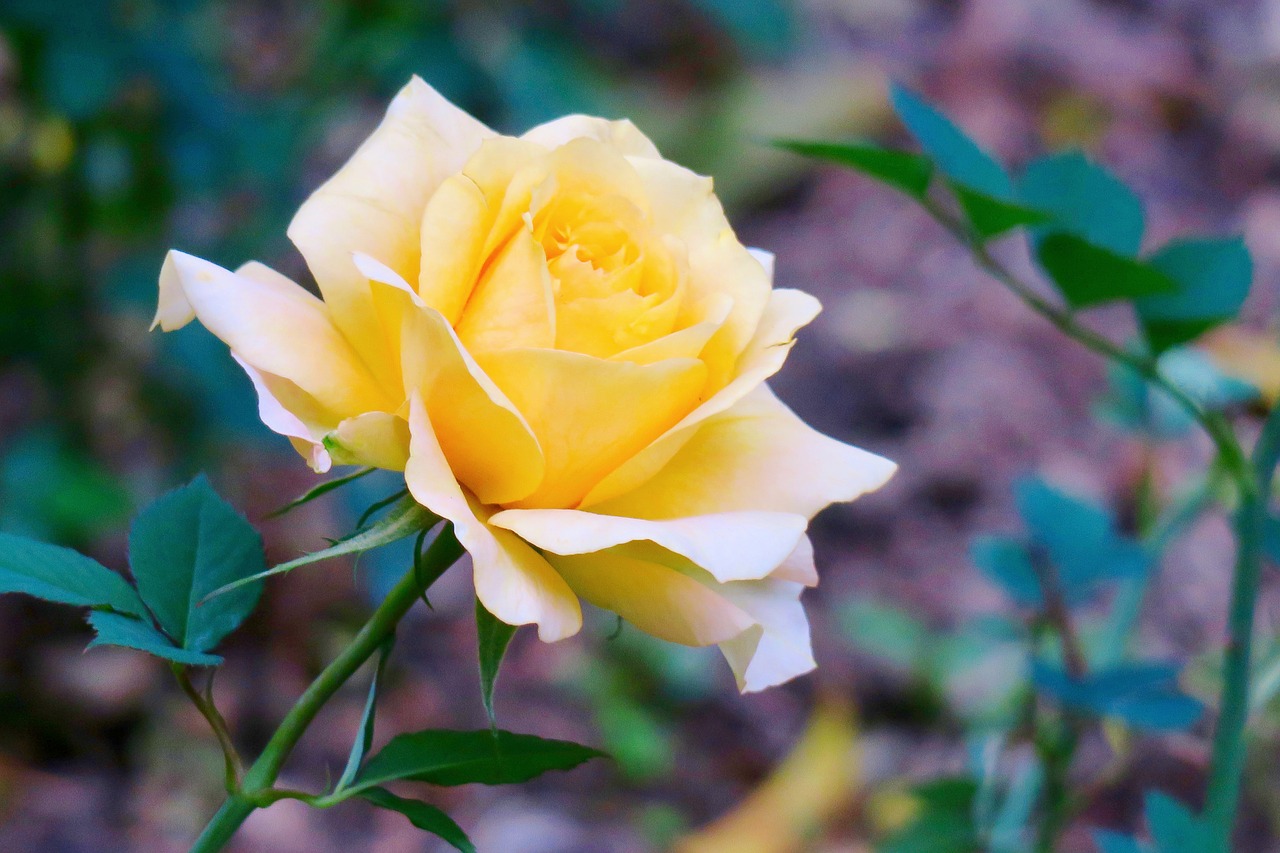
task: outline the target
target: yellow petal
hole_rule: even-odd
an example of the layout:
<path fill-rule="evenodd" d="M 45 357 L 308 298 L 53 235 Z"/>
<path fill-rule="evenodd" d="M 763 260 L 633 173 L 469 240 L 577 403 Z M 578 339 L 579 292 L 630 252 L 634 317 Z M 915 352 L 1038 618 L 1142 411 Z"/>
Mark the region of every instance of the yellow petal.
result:
<path fill-rule="evenodd" d="M 477 355 L 480 365 L 525 417 L 545 455 L 546 471 L 542 486 L 523 500 L 505 502 L 527 508 L 574 506 L 606 473 L 653 441 L 696 405 L 705 380 L 705 367 L 694 359 L 672 359 L 648 365 L 606 361 L 575 353 L 540 349 L 513 349 Z"/>
<path fill-rule="evenodd" d="M 720 648 L 734 672 L 739 688 L 743 693 L 754 692 L 784 683 L 815 668 L 807 617 L 799 599 L 804 586 L 790 582 L 770 579 L 719 585 L 716 589 L 719 593 L 747 613 L 756 622 L 757 628 L 720 643 Z"/>
<path fill-rule="evenodd" d="M 476 287 L 456 328 L 459 338 L 471 352 L 514 347 L 553 347 L 555 342 L 555 307 L 550 275 L 543 250 L 527 227 L 521 227 L 494 258 Z"/>
<path fill-rule="evenodd" d="M 156 319 L 167 332 L 196 317 L 239 358 L 259 371 L 290 381 L 326 409 L 341 417 L 387 409 L 388 401 L 363 363 L 335 326 L 325 305 L 300 287 L 278 281 L 267 283 L 238 275 L 209 262 L 173 250 L 167 255 L 160 277 L 160 303 Z"/>
<path fill-rule="evenodd" d="M 652 341 L 623 351 L 611 356 L 611 360 L 632 362 L 638 364 L 651 364 L 668 358 L 696 358 L 702 353 L 711 337 L 720 329 L 732 309 L 732 299 L 723 295 L 708 300 L 699 315 L 702 319 L 687 327 Z"/>
<path fill-rule="evenodd" d="M 258 371 L 233 353 L 233 357 L 250 378 L 258 397 L 260 418 L 265 425 L 277 433 L 289 438 L 292 445 L 317 473 L 326 473 L 332 464 L 328 451 L 323 447 L 322 436 L 339 421 L 338 417 L 321 406 L 309 395 L 287 380 Z"/>
<path fill-rule="evenodd" d="M 692 646 L 703 646 L 725 641 L 751 629 L 755 623 L 745 612 L 698 581 L 664 565 L 613 552 L 603 552 L 594 554 L 570 556 L 549 555 L 548 559 L 576 593 L 596 606 L 614 612 L 643 631 L 664 640 Z"/>
<path fill-rule="evenodd" d="M 391 470 L 403 470 L 408 459 L 409 447 L 409 431 L 407 421 L 396 415 L 380 412 L 372 412 L 341 421 L 337 428 L 324 437 L 323 443 L 334 464 L 366 466 Z"/>
<path fill-rule="evenodd" d="M 651 542 L 687 559 L 722 582 L 764 578 L 772 573 L 797 547 L 804 534 L 806 520 L 800 516 L 768 512 L 738 512 L 656 521 L 628 518 L 564 509 L 508 510 L 497 513 L 490 520 L 491 525 L 511 530 L 535 547 L 561 555 L 586 554 L 633 542 Z"/>
<path fill-rule="evenodd" d="M 468 158 L 492 132 L 416 77 L 393 100 L 383 121 L 349 161 L 304 203 L 289 226 L 288 235 L 303 254 L 339 326 L 377 373 L 396 358 L 379 339 L 377 321 L 366 281 L 352 263 L 353 252 L 363 252 L 390 266 L 408 281 L 418 281 L 422 214 L 428 199 L 447 177 L 458 172 Z"/>
<path fill-rule="evenodd" d="M 447 179 L 432 196 L 423 215 L 421 230 L 422 255 L 418 291 L 425 302 L 446 317 L 451 324 L 458 323 L 484 262 L 483 248 L 493 225 L 493 215 L 482 191 L 472 179 L 463 173 Z"/>
<path fill-rule="evenodd" d="M 581 610 L 576 596 L 557 572 L 535 551 L 509 531 L 491 528 L 483 517 L 486 510 L 462 491 L 456 480 L 434 431 L 421 398 L 415 395 L 410 402 L 411 452 L 405 471 L 407 487 L 417 501 L 440 516 L 453 522 L 455 535 L 471 556 L 477 597 L 490 613 L 510 625 L 537 623 L 541 640 L 550 642 L 574 635 L 581 627 Z"/>
<path fill-rule="evenodd" d="M 584 508 L 593 507 L 634 490 L 658 472 L 696 432 L 702 422 L 727 410 L 780 369 L 794 343 L 794 333 L 812 320 L 820 310 L 820 304 L 812 296 L 795 290 L 779 289 L 773 291 L 767 308 L 752 339 L 739 360 L 736 377 L 684 418 L 665 434 L 614 470 L 589 493 L 580 505 Z"/>
<path fill-rule="evenodd" d="M 549 148 L 557 148 L 577 138 L 590 138 L 604 143 L 619 153 L 630 156 L 656 158 L 661 156 L 652 142 L 629 120 L 610 120 L 582 115 L 569 115 L 537 126 L 525 133 L 522 138 Z"/>
<path fill-rule="evenodd" d="M 649 518 L 677 518 L 705 513 L 756 510 L 786 512 L 811 517 L 832 502 L 848 501 L 880 487 L 891 477 L 897 466 L 883 458 L 815 432 L 774 396 L 767 386 L 762 386 L 730 410 L 704 421 L 657 474 L 633 491 L 591 507 L 593 512 Z"/>

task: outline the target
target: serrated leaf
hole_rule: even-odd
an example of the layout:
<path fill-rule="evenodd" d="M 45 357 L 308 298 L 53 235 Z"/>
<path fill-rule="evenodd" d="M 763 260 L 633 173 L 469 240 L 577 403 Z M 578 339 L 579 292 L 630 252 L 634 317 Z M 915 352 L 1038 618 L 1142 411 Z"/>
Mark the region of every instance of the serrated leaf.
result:
<path fill-rule="evenodd" d="M 1179 286 L 1165 273 L 1148 263 L 1124 256 L 1095 245 L 1076 235 L 1062 231 L 1052 231 L 1040 239 L 1036 248 L 1036 258 L 1072 308 L 1084 308 L 1115 301 L 1177 292 Z"/>
<path fill-rule="evenodd" d="M 772 143 L 777 147 L 808 157 L 823 160 L 853 169 L 903 192 L 916 199 L 923 199 L 927 193 L 933 172 L 933 163 L 928 157 L 860 142 L 844 143 L 792 140 L 779 140 Z"/>
<path fill-rule="evenodd" d="M 1242 238 L 1226 239 L 1190 239 L 1171 242 L 1154 254 L 1149 260 L 1151 266 L 1160 271 L 1175 283 L 1175 291 L 1166 295 L 1150 296 L 1137 300 L 1135 304 L 1148 341 L 1155 353 L 1191 340 L 1209 329 L 1236 316 L 1248 295 L 1253 273 L 1252 260 Z"/>
<path fill-rule="evenodd" d="M 1181 803 L 1165 794 L 1153 791 L 1145 795 L 1145 814 L 1159 853 L 1200 853 L 1206 848 L 1205 827 L 1198 817 L 1194 815 Z"/>
<path fill-rule="evenodd" d="M 1009 537 L 990 535 L 976 537 L 970 548 L 971 558 L 977 567 L 1015 602 L 1028 607 L 1040 607 L 1044 604 L 1040 581 L 1024 544 Z"/>
<path fill-rule="evenodd" d="M 235 593 L 204 604 L 205 596 L 219 587 L 255 575 L 264 565 L 262 542 L 254 528 L 215 492 L 203 475 L 188 485 L 159 498 L 136 517 L 129 538 L 130 563 L 142 598 L 170 638 L 181 648 L 201 652 L 210 651 L 252 612 L 261 594 L 261 584 L 246 584 Z"/>
<path fill-rule="evenodd" d="M 450 786 L 474 783 L 492 785 L 521 783 L 550 770 L 569 770 L 604 753 L 579 744 L 498 730 L 461 731 L 427 730 L 397 736 L 367 763 L 351 787 L 358 791 L 400 779 L 419 781 L 437 785 Z"/>
<path fill-rule="evenodd" d="M 386 639 L 380 647 L 378 660 L 373 673 L 361 721 L 349 755 L 347 764 L 334 790 L 340 791 L 348 787 L 356 777 L 372 743 L 374 734 L 377 703 L 382 680 L 386 665 L 394 646 L 394 635 Z"/>
<path fill-rule="evenodd" d="M 328 480 L 315 486 L 293 500 L 270 513 L 269 518 L 279 517 L 328 493 L 363 477 L 378 469 L 366 467 L 348 474 Z"/>
<path fill-rule="evenodd" d="M 1092 834 L 1093 839 L 1100 853 L 1147 853 L 1147 848 L 1141 844 L 1133 837 L 1105 830 L 1095 830 Z"/>
<path fill-rule="evenodd" d="M 491 726 L 496 727 L 496 719 L 493 703 L 494 689 L 501 663 L 509 644 L 517 629 L 517 626 L 508 625 L 491 614 L 477 598 L 475 606 L 478 642 L 478 653 L 483 704 L 488 715 Z"/>
<path fill-rule="evenodd" d="M 953 180 L 977 192 L 995 199 L 1013 201 L 1013 185 L 1005 169 L 948 118 L 909 89 L 896 84 L 891 87 L 891 102 L 899 117 L 944 174 Z"/>
<path fill-rule="evenodd" d="M 203 600 L 210 602 L 235 591 L 246 585 L 260 582 L 266 578 L 285 573 L 297 568 L 332 558 L 360 553 L 395 542 L 429 528 L 439 521 L 439 517 L 420 505 L 409 494 L 399 498 L 390 511 L 371 525 L 325 549 L 298 558 L 250 576 L 242 578 L 211 591 Z"/>
<path fill-rule="evenodd" d="M 1120 719 L 1134 727 L 1162 731 L 1184 730 L 1195 724 L 1203 715 L 1203 704 L 1182 693 L 1177 684 L 1178 668 L 1162 664 L 1138 664 L 1115 667 L 1091 674 L 1081 681 L 1073 679 L 1059 669 L 1037 662 L 1032 666 L 1032 680 L 1039 690 L 1067 706 L 1097 715 Z"/>
<path fill-rule="evenodd" d="M 399 797 L 383 788 L 374 787 L 361 791 L 360 796 L 371 803 L 381 808 L 398 812 L 408 818 L 414 826 L 437 836 L 462 853 L 476 853 L 476 849 L 463 830 L 442 810 L 429 804 Z"/>
<path fill-rule="evenodd" d="M 1077 150 L 1048 155 L 1033 161 L 1028 165 L 1019 182 L 1020 197 L 1030 207 L 1052 213 L 1054 221 L 1054 229 L 1071 233 L 1095 245 L 1124 256 L 1134 256 L 1140 249 L 1144 226 L 1144 215 L 1141 201 L 1132 190 L 1110 172 Z"/>
<path fill-rule="evenodd" d="M 142 616 L 146 613 L 143 603 L 134 589 L 124 578 L 94 560 L 70 549 L 0 532 L 0 593 L 22 593 L 53 602 L 75 606 L 108 607 L 119 612 Z"/>
<path fill-rule="evenodd" d="M 124 614 L 101 611 L 96 611 L 89 614 L 89 623 L 97 631 L 97 637 L 89 644 L 90 648 L 106 645 L 121 646 L 141 651 L 185 665 L 196 666 L 218 666 L 224 660 L 219 656 L 181 648 L 147 622 Z"/>

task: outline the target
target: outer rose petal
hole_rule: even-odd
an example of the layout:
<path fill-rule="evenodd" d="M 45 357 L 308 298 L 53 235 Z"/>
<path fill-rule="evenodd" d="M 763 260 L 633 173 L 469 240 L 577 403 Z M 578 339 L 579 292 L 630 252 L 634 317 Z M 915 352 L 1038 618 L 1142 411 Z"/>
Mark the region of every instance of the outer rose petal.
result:
<path fill-rule="evenodd" d="M 721 643 L 720 647 L 736 676 L 739 688 L 744 693 L 757 691 L 783 683 L 815 668 L 807 617 L 799 599 L 803 587 L 799 584 L 771 579 L 767 580 L 719 585 L 718 591 L 745 611 L 758 623 L 758 627 L 737 637 Z"/>
<path fill-rule="evenodd" d="M 160 298 L 155 322 L 169 332 L 197 318 L 241 360 L 262 372 L 288 380 L 326 409 L 341 417 L 388 408 L 389 402 L 363 363 L 335 326 L 325 305 L 297 285 L 285 285 L 283 277 L 267 282 L 233 273 L 210 262 L 173 250 L 167 256 L 160 275 Z"/>
<path fill-rule="evenodd" d="M 288 235 L 305 258 L 340 327 L 380 377 L 396 358 L 379 339 L 377 321 L 365 279 L 351 264 L 351 253 L 363 252 L 383 262 L 409 281 L 418 280 L 422 215 L 428 199 L 447 177 L 460 171 L 467 159 L 493 132 L 444 98 L 416 76 L 393 100 L 382 123 L 341 169 L 303 204 L 289 226 Z"/>
<path fill-rule="evenodd" d="M 768 512 L 738 512 L 656 521 L 617 517 L 573 510 L 549 509 L 545 510 L 509 510 L 497 513 L 488 521 L 492 525 L 511 530 L 535 547 L 561 555 L 588 554 L 632 542 L 651 542 L 687 559 L 722 582 L 764 578 L 776 569 L 797 547 L 804 534 L 807 520 L 800 516 Z"/>
<path fill-rule="evenodd" d="M 732 408 L 705 421 L 657 474 L 631 492 L 592 507 L 592 512 L 660 519 L 719 512 L 758 510 L 786 512 L 811 517 L 832 502 L 848 501 L 884 485 L 897 468 L 892 461 L 822 435 L 802 421 L 763 385 Z"/>
<path fill-rule="evenodd" d="M 324 437 L 323 444 L 335 464 L 367 466 L 390 470 L 403 470 L 407 461 L 409 452 L 409 431 L 407 422 L 400 416 L 382 412 L 371 412 L 341 421 L 337 428 Z"/>
<path fill-rule="evenodd" d="M 577 138 L 591 138 L 607 144 L 620 153 L 628 156 L 661 159 L 661 155 L 655 145 L 629 120 L 610 120 L 582 115 L 569 115 L 537 126 L 526 132 L 522 138 L 550 148 L 557 148 Z"/>
<path fill-rule="evenodd" d="M 321 436 L 330 429 L 328 425 L 338 421 L 337 417 L 326 411 L 312 398 L 288 380 L 264 374 L 248 364 L 233 353 L 233 357 L 250 378 L 258 397 L 260 418 L 264 424 L 275 432 L 289 438 L 294 447 L 316 473 L 325 473 L 331 469 L 332 461 L 321 440 Z"/>
<path fill-rule="evenodd" d="M 790 581 L 808 587 L 817 586 L 819 579 L 815 563 L 813 547 L 808 535 L 802 537 L 794 550 L 769 576 L 774 579 Z"/>
<path fill-rule="evenodd" d="M 536 552 L 512 533 L 490 527 L 480 516 L 485 508 L 467 497 L 455 479 L 433 430 L 421 398 L 416 395 L 410 400 L 411 452 L 405 471 L 407 485 L 415 499 L 433 512 L 453 522 L 457 538 L 471 555 L 477 596 L 486 609 L 500 620 L 512 625 L 537 623 L 540 639 L 549 642 L 571 636 L 579 630 L 582 622 L 581 611 L 576 596 L 557 572 Z"/>

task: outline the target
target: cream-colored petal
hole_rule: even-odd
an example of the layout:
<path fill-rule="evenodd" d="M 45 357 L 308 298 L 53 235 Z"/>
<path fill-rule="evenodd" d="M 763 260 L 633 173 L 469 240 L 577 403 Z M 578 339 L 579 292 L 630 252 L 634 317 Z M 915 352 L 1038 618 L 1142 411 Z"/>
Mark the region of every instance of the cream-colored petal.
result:
<path fill-rule="evenodd" d="M 365 466 L 399 471 L 404 469 L 409 453 L 409 431 L 407 422 L 400 416 L 382 412 L 372 412 L 344 420 L 336 428 L 324 437 L 323 444 L 335 464 Z"/>
<path fill-rule="evenodd" d="M 670 567 L 616 552 L 602 552 L 593 554 L 566 556 L 549 554 L 548 559 L 576 593 L 596 606 L 614 612 L 643 631 L 661 639 L 690 646 L 703 646 L 726 641 L 751 629 L 754 622 L 743 610 L 702 583 Z"/>
<path fill-rule="evenodd" d="M 800 516 L 769 512 L 738 512 L 655 521 L 604 515 L 567 509 L 508 510 L 497 513 L 489 520 L 491 525 L 511 530 L 535 547 L 561 555 L 588 554 L 632 542 L 651 542 L 687 559 L 722 582 L 759 579 L 768 576 L 791 555 L 804 535 L 806 520 Z"/>
<path fill-rule="evenodd" d="M 556 119 L 537 126 L 526 132 L 522 138 L 549 148 L 557 148 L 575 139 L 588 138 L 605 143 L 623 155 L 647 158 L 661 158 L 656 146 L 629 120 L 611 120 L 576 114 Z"/>
<path fill-rule="evenodd" d="M 396 357 L 380 342 L 378 323 L 365 279 L 352 263 L 352 253 L 362 252 L 380 260 L 409 281 L 418 281 L 422 216 L 428 200 L 445 179 L 460 171 L 467 159 L 492 132 L 415 76 L 392 101 L 382 122 L 345 165 L 301 206 L 287 232 L 306 260 L 340 328 L 377 374 Z"/>
<path fill-rule="evenodd" d="M 848 501 L 882 486 L 896 470 L 894 463 L 869 452 L 831 439 L 805 424 L 763 385 L 734 407 L 703 422 L 657 474 L 632 491 L 591 507 L 593 512 L 651 518 L 678 518 L 709 513 L 754 510 L 786 512 L 811 517 L 832 502 Z"/>
<path fill-rule="evenodd" d="M 802 537 L 793 551 L 770 575 L 772 579 L 790 581 L 808 587 L 816 586 L 819 582 L 819 578 L 816 567 L 814 550 L 810 539 L 807 535 Z"/>
<path fill-rule="evenodd" d="M 463 314 L 455 327 L 460 338 L 469 351 L 476 353 L 486 350 L 519 347 L 552 348 L 556 339 L 556 314 L 551 279 L 543 249 L 534 239 L 528 226 L 518 230 L 492 260 L 472 294 Z"/>
<path fill-rule="evenodd" d="M 745 693 L 758 691 L 784 683 L 815 668 L 807 616 L 799 600 L 803 587 L 799 584 L 776 580 L 764 580 L 720 585 L 718 592 L 750 615 L 758 627 L 721 643 L 720 648 L 734 672 L 740 690 Z"/>
<path fill-rule="evenodd" d="M 293 383 L 278 377 L 267 375 L 257 370 L 233 353 L 233 357 L 250 378 L 258 397 L 260 419 L 271 430 L 290 439 L 291 443 L 317 473 L 325 473 L 331 468 L 332 461 L 320 438 L 339 418 L 326 410 Z"/>
<path fill-rule="evenodd" d="M 421 266 L 417 290 L 426 303 L 440 312 L 453 324 L 457 323 L 474 287 L 484 261 L 483 249 L 492 227 L 494 214 L 479 186 L 466 174 L 459 174 L 446 180 L 432 196 L 425 209 L 421 227 Z"/>
<path fill-rule="evenodd" d="M 627 361 L 638 364 L 650 364 L 670 358 L 696 358 L 702 353 L 711 337 L 722 327 L 732 308 L 732 301 L 728 296 L 719 295 L 707 301 L 700 315 L 704 319 L 648 343 L 627 349 L 612 356 L 610 360 Z"/>
<path fill-rule="evenodd" d="M 572 507 L 606 474 L 654 440 L 695 407 L 705 380 L 705 367 L 694 359 L 672 359 L 649 365 L 607 361 L 575 353 L 540 349 L 512 349 L 476 355 L 480 365 L 525 417 L 545 455 L 546 471 L 542 485 L 530 496 L 505 503 L 525 508 Z"/>
<path fill-rule="evenodd" d="M 173 250 L 166 257 L 160 276 L 160 303 L 156 319 L 166 331 L 179 327 L 195 317 L 242 360 L 262 372 L 286 379 L 313 398 L 320 405 L 340 417 L 385 409 L 389 402 L 363 363 L 335 326 L 325 305 L 300 287 L 276 282 L 268 284 L 230 272 L 210 262 Z"/>
<path fill-rule="evenodd" d="M 405 471 L 407 487 L 418 502 L 454 524 L 455 535 L 471 556 L 477 596 L 486 609 L 500 620 L 511 625 L 537 623 L 540 638 L 548 643 L 573 635 L 581 628 L 581 610 L 576 596 L 557 572 L 534 550 L 509 531 L 492 528 L 484 521 L 485 508 L 465 493 L 456 480 L 434 431 L 421 397 L 414 395 L 410 402 L 411 452 Z"/>
<path fill-rule="evenodd" d="M 812 320 L 821 309 L 815 298 L 799 291 L 779 289 L 774 291 L 756 332 L 739 360 L 736 377 L 650 445 L 620 465 L 594 487 L 581 503 L 581 508 L 594 507 L 632 491 L 652 477 L 692 438 L 702 422 L 729 409 L 780 369 L 793 345 L 795 332 Z"/>

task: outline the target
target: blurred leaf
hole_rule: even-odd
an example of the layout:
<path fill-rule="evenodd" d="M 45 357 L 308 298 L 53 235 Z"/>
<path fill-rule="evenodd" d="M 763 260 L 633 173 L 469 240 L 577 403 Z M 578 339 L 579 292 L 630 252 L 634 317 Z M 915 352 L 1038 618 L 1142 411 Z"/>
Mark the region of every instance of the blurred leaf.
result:
<path fill-rule="evenodd" d="M 508 625 L 491 614 L 477 598 L 475 604 L 478 641 L 478 652 L 483 703 L 491 724 L 496 729 L 496 719 L 493 703 L 493 692 L 501 663 L 509 644 L 517 629 L 517 626 Z"/>
<path fill-rule="evenodd" d="M 917 199 L 923 199 L 927 193 L 933 170 L 933 163 L 928 157 L 863 143 L 835 143 L 792 140 L 779 140 L 774 142 L 775 146 L 807 157 L 824 160 L 853 169 L 899 190 Z"/>
<path fill-rule="evenodd" d="M 1132 837 L 1105 830 L 1095 830 L 1092 834 L 1095 843 L 1100 853 L 1148 853 L 1148 849 Z"/>
<path fill-rule="evenodd" d="M 446 813 L 436 807 L 419 801 L 402 798 L 395 795 L 383 788 L 377 787 L 365 789 L 359 793 L 361 797 L 381 808 L 402 813 L 416 827 L 440 837 L 455 849 L 467 853 L 476 853 L 476 849 L 464 832 Z"/>
<path fill-rule="evenodd" d="M 859 599 L 840 610 L 840 623 L 845 633 L 857 649 L 903 670 L 920 675 L 927 667 L 931 639 L 929 629 L 914 616 L 901 608 L 867 599 Z"/>
<path fill-rule="evenodd" d="M 96 638 L 89 644 L 90 648 L 106 645 L 120 646 L 138 650 L 185 665 L 196 666 L 218 666 L 224 661 L 222 657 L 203 652 L 179 647 L 149 623 L 125 614 L 100 611 L 94 611 L 89 614 L 89 623 L 97 632 Z"/>
<path fill-rule="evenodd" d="M 394 647 L 394 634 L 383 642 L 379 650 L 378 660 L 373 673 L 361 721 L 343 773 L 335 787 L 335 791 L 345 790 L 355 779 L 372 743 L 375 729 L 376 709 L 383 676 L 387 662 Z"/>
<path fill-rule="evenodd" d="M 1078 681 L 1057 669 L 1036 661 L 1032 669 L 1032 679 L 1039 690 L 1067 706 L 1097 715 L 1120 719 L 1137 728 L 1166 731 L 1184 730 L 1194 725 L 1203 715 L 1203 704 L 1181 692 L 1177 684 L 1178 668 L 1170 665 L 1142 663 L 1115 667 L 1088 675 L 1085 679 Z"/>
<path fill-rule="evenodd" d="M 497 730 L 465 731 L 427 730 L 395 737 L 367 763 L 351 787 L 358 791 L 400 779 L 419 781 L 436 785 L 449 786 L 475 783 L 491 785 L 522 783 L 550 770 L 569 770 L 593 758 L 604 756 L 602 752 L 578 744 Z"/>
<path fill-rule="evenodd" d="M 827 826 L 840 824 L 862 781 L 856 726 L 848 707 L 822 703 L 814 712 L 797 744 L 763 783 L 727 813 L 673 845 L 674 853 L 788 853 L 808 848 L 813 838 Z"/>
<path fill-rule="evenodd" d="M 409 495 L 399 496 L 390 511 L 371 525 L 329 547 L 249 576 L 241 578 L 211 591 L 202 601 L 207 602 L 231 593 L 246 585 L 255 584 L 263 579 L 291 571 L 300 567 L 336 557 L 357 554 L 395 542 L 434 526 L 439 521 L 438 517 L 420 505 Z"/>
<path fill-rule="evenodd" d="M 1132 256 L 1139 251 L 1144 228 L 1143 206 L 1133 191 L 1111 173 L 1078 151 L 1066 151 L 1039 158 L 1028 165 L 1019 182 L 1020 197 L 1030 207 L 1051 213 L 1054 218 L 1054 229 L 1068 232 L 1119 255 Z M 1041 229 L 1036 229 L 1038 237 L 1043 236 Z"/>
<path fill-rule="evenodd" d="M 104 109 L 114 97 L 121 81 L 119 69 L 110 52 L 111 44 L 109 40 L 68 40 L 56 39 L 44 52 L 44 77 L 42 90 L 53 108 L 74 120 L 88 119 Z"/>
<path fill-rule="evenodd" d="M 970 549 L 971 559 L 985 575 L 1000 587 L 1015 602 L 1026 607 L 1040 607 L 1044 604 L 1039 578 L 1033 566 L 1025 544 L 1009 537 L 993 535 L 983 535 L 975 538 Z"/>
<path fill-rule="evenodd" d="M 979 240 L 985 240 L 1020 226 L 1041 224 L 1051 219 L 1047 214 L 1013 202 L 1004 201 L 953 183 L 953 189 L 962 208 Z"/>
<path fill-rule="evenodd" d="M 1166 351 L 1159 357 L 1157 367 L 1162 376 L 1207 409 L 1218 409 L 1251 401 L 1258 396 L 1257 388 L 1246 382 L 1223 374 L 1208 356 L 1196 349 L 1179 347 Z"/>
<path fill-rule="evenodd" d="M 1150 264 L 1176 283 L 1176 291 L 1167 295 L 1147 296 L 1136 301 L 1136 307 L 1148 341 L 1155 352 L 1192 340 L 1211 328 L 1235 317 L 1247 297 L 1252 279 L 1253 261 L 1242 239 L 1200 239 L 1176 241 L 1165 246 L 1150 258 Z"/>
<path fill-rule="evenodd" d="M 75 542 L 85 541 L 115 529 L 129 518 L 133 510 L 133 498 L 117 476 L 103 468 L 100 462 L 47 433 L 33 432 L 17 438 L 7 446 L 0 472 L 0 520 L 8 530 L 41 539 Z M 10 310 L 0 303 L 0 317 Z M 13 309 L 15 318 L 28 316 Z"/>
<path fill-rule="evenodd" d="M 772 57 L 784 55 L 794 39 L 795 26 L 790 5 L 782 0 L 690 0 L 691 4 L 708 14 L 742 46 L 754 52 Z"/>
<path fill-rule="evenodd" d="M 95 561 L 72 550 L 0 532 L 0 593 L 22 593 L 53 602 L 77 606 L 108 607 L 121 613 L 143 616 L 147 611 L 134 589 L 124 578 Z"/>
<path fill-rule="evenodd" d="M 211 650 L 252 612 L 261 594 L 261 584 L 248 584 L 235 593 L 202 604 L 212 590 L 260 572 L 264 564 L 262 540 L 253 527 L 215 492 L 205 477 L 201 476 L 188 485 L 164 495 L 142 511 L 135 520 L 129 538 L 130 563 L 141 595 L 160 625 L 181 649 L 202 652 Z"/>
<path fill-rule="evenodd" d="M 1039 239 L 1036 253 L 1037 259 L 1072 308 L 1085 308 L 1113 301 L 1177 292 L 1178 286 L 1165 272 L 1148 263 L 1123 256 L 1108 249 L 1096 246 L 1075 234 L 1054 230 Z"/>
<path fill-rule="evenodd" d="M 1179 802 L 1165 794 L 1152 791 L 1145 795 L 1145 814 L 1159 853 L 1200 853 L 1208 847 L 1205 828 L 1201 821 Z"/>
<path fill-rule="evenodd" d="M 967 777 L 934 780 L 913 790 L 919 806 L 916 816 L 905 826 L 877 845 L 877 853 L 982 853 L 983 843 L 973 817 L 975 800 L 979 786 L 975 780 Z"/>
<path fill-rule="evenodd" d="M 267 517 L 272 518 L 281 516 L 334 490 L 363 477 L 377 469 L 369 467 L 365 467 L 348 474 L 331 479 L 317 485 L 293 500 L 270 513 Z"/>

